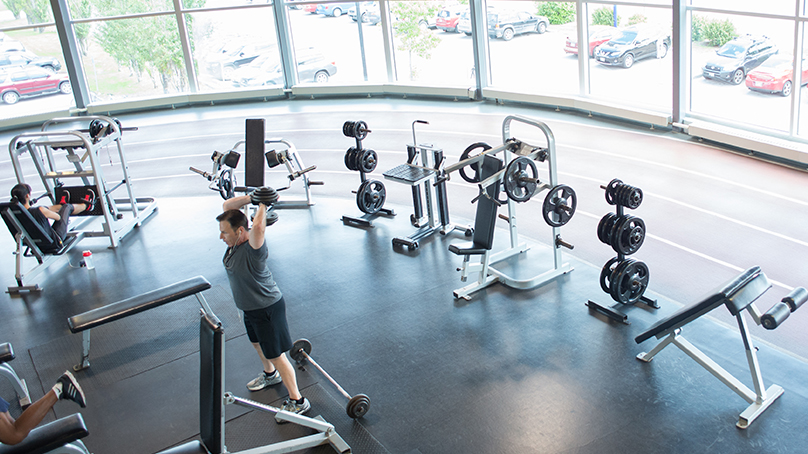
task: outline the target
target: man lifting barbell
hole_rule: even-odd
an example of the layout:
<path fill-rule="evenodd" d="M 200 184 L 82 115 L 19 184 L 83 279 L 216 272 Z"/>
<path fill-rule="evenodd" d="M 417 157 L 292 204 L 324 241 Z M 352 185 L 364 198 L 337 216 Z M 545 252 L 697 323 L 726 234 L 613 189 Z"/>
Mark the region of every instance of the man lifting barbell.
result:
<path fill-rule="evenodd" d="M 285 300 L 267 265 L 268 251 L 265 239 L 266 222 L 254 222 L 252 228 L 248 228 L 247 216 L 239 209 L 251 203 L 258 205 L 254 219 L 265 220 L 268 206 L 277 200 L 277 193 L 272 201 L 267 196 L 275 191 L 255 191 L 250 194 L 227 199 L 223 205 L 224 212 L 217 217 L 220 229 L 220 238 L 228 245 L 223 261 L 237 308 L 243 312 L 244 322 L 248 337 L 259 356 L 263 367 L 263 373 L 246 385 L 251 392 L 284 382 L 290 396 L 282 405 L 283 410 L 300 414 L 306 414 L 311 408 L 309 401 L 301 395 L 298 389 L 294 367 L 284 353 L 293 347 L 287 321 Z"/>

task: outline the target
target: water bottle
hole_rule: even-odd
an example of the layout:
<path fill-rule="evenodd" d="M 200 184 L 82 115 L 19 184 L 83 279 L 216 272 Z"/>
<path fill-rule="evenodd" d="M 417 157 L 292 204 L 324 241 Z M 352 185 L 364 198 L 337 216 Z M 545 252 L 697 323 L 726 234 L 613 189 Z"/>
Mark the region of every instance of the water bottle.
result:
<path fill-rule="evenodd" d="M 92 252 L 88 250 L 84 250 L 82 254 L 84 259 L 85 264 L 88 270 L 90 270 L 94 269 L 93 259 L 92 254 Z"/>

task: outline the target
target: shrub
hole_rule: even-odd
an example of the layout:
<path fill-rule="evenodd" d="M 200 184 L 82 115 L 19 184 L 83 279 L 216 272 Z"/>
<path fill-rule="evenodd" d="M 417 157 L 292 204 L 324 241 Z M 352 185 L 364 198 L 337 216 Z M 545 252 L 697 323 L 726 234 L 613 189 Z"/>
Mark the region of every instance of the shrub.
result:
<path fill-rule="evenodd" d="M 696 42 L 704 40 L 704 29 L 708 21 L 705 17 L 693 14 L 691 24 L 691 40 Z"/>
<path fill-rule="evenodd" d="M 603 7 L 595 10 L 592 15 L 592 25 L 607 25 L 605 26 L 619 25 L 620 21 L 620 15 L 617 16 L 617 24 L 614 24 L 614 20 L 613 9 L 608 7 Z"/>
<path fill-rule="evenodd" d="M 644 15 L 640 14 L 635 14 L 628 19 L 628 24 L 626 25 L 632 25 L 642 23 L 646 23 L 647 19 Z"/>
<path fill-rule="evenodd" d="M 708 21 L 704 26 L 702 32 L 702 39 L 707 40 L 711 46 L 721 46 L 727 42 L 738 36 L 733 23 L 727 19 L 722 21 L 714 20 Z"/>
<path fill-rule="evenodd" d="M 550 23 L 556 25 L 569 23 L 574 21 L 576 12 L 574 2 L 541 2 L 538 7 L 537 11 L 538 15 L 545 16 L 547 17 Z"/>

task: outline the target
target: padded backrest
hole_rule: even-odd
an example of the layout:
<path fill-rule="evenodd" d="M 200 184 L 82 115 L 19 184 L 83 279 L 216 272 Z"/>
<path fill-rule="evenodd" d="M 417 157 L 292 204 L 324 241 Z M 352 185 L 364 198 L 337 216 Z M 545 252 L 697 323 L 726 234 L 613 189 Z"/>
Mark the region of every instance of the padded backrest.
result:
<path fill-rule="evenodd" d="M 19 231 L 19 227 L 12 221 L 12 217 L 18 221 L 24 232 L 20 232 L 27 236 L 35 244 L 38 249 L 44 253 L 56 252 L 61 249 L 62 245 L 55 235 L 51 235 L 50 228 L 46 229 L 35 220 L 29 211 L 17 202 L 0 203 L 0 212 L 12 236 L 16 236 Z"/>
<path fill-rule="evenodd" d="M 205 446 L 211 454 L 224 454 L 224 405 L 223 401 L 224 389 L 224 331 L 220 321 L 212 314 L 202 314 L 200 328 L 200 437 Z"/>
<path fill-rule="evenodd" d="M 477 201 L 477 210 L 476 210 L 474 231 L 472 239 L 475 246 L 480 248 L 491 249 L 493 245 L 493 239 L 498 205 L 493 201 L 498 198 L 501 184 L 497 182 L 485 189 L 489 197 L 482 196 Z M 480 165 L 480 180 L 483 181 L 503 168 L 504 164 L 501 160 L 490 155 L 486 155 Z"/>

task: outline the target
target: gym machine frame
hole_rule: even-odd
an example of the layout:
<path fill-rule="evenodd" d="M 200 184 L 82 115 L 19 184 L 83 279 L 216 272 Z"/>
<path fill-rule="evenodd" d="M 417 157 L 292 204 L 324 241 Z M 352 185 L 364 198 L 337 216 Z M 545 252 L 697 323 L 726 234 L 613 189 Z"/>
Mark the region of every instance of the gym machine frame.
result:
<path fill-rule="evenodd" d="M 274 208 L 307 208 L 315 204 L 311 196 L 310 186 L 324 185 L 323 181 L 313 181 L 309 180 L 307 173 L 316 169 L 316 166 L 304 167 L 303 161 L 292 143 L 282 138 L 271 138 L 263 140 L 265 145 L 282 144 L 287 148 L 278 152 L 273 149 L 265 153 L 267 165 L 271 169 L 283 163 L 287 169 L 289 182 L 286 187 L 275 189 L 279 192 L 291 188 L 292 182 L 299 178 L 302 179 L 305 192 L 305 200 L 280 200 L 274 203 Z M 199 174 L 211 181 L 210 189 L 228 193 L 228 197 L 222 196 L 225 200 L 233 197 L 236 190 L 235 166 L 231 166 L 227 169 L 221 169 L 222 165 L 214 159 L 213 169 L 209 174 L 193 167 L 188 169 Z M 246 140 L 241 140 L 231 147 L 225 155 L 232 152 L 238 153 L 238 148 L 246 145 Z M 227 179 L 222 181 L 222 177 Z"/>
<path fill-rule="evenodd" d="M 383 175 L 386 179 L 411 186 L 412 190 L 414 212 L 410 219 L 412 225 L 419 228 L 416 232 L 406 237 L 397 237 L 392 240 L 393 247 L 399 246 L 406 246 L 410 251 L 419 248 L 419 241 L 437 232 L 444 236 L 456 230 L 463 231 L 465 236 L 472 236 L 472 227 L 455 225 L 450 222 L 446 186 L 446 181 L 442 179 L 438 182 L 438 176 L 442 174 L 445 161 L 443 150 L 435 148 L 428 144 L 418 144 L 415 133 L 415 124 L 430 124 L 423 120 L 416 120 L 412 122 L 413 143 L 407 145 L 408 159 L 406 163 L 387 171 Z M 434 185 L 440 226 L 436 223 L 435 208 L 432 196 L 432 189 Z M 427 216 L 425 220 L 423 214 L 424 202 Z M 424 198 L 421 195 L 421 185 L 423 185 Z M 421 165 L 417 164 L 419 155 Z"/>
<path fill-rule="evenodd" d="M 154 197 L 136 198 L 133 191 L 122 141 L 122 129 L 113 118 L 104 116 L 54 118 L 44 123 L 41 132 L 22 133 L 14 137 L 9 144 L 9 151 L 18 182 L 25 183 L 24 174 L 19 157 L 26 152 L 30 154 L 36 169 L 52 203 L 56 203 L 56 189 L 58 185 L 55 181 L 68 178 L 80 178 L 85 186 L 94 186 L 96 191 L 96 201 L 102 209 L 103 219 L 102 230 L 96 231 L 89 230 L 80 232 L 86 237 L 106 236 L 110 238 L 110 248 L 116 248 L 124 237 L 153 213 L 157 207 Z M 122 170 L 122 180 L 113 186 L 108 185 L 101 166 L 99 151 L 114 143 L 117 150 Z M 62 124 L 98 120 L 107 124 L 104 135 L 92 139 L 86 134 L 78 130 L 54 131 L 52 127 Z M 67 155 L 67 161 L 73 164 L 75 170 L 58 170 L 53 148 L 65 148 Z M 110 194 L 121 186 L 125 186 L 128 197 L 124 199 L 115 199 Z M 132 217 L 124 221 L 122 211 L 132 211 Z M 82 164 L 89 159 L 90 169 L 86 171 Z"/>
<path fill-rule="evenodd" d="M 484 151 L 478 155 L 461 161 L 455 164 L 445 167 L 444 172 L 447 178 L 453 172 L 473 164 L 481 165 L 484 156 L 504 152 L 505 168 L 479 183 L 480 197 L 487 197 L 486 188 L 494 184 L 501 184 L 504 178 L 510 162 L 518 156 L 524 156 L 533 160 L 548 161 L 550 184 L 537 184 L 536 193 L 545 189 L 551 190 L 558 187 L 555 142 L 553 133 L 547 125 L 540 121 L 517 115 L 509 115 L 502 121 L 502 145 Z M 553 268 L 528 279 L 517 279 L 495 268 L 494 264 L 530 250 L 527 244 L 518 242 L 516 218 L 516 202 L 508 196 L 507 204 L 510 244 L 508 248 L 493 254 L 485 253 L 480 264 L 469 264 L 466 255 L 461 271 L 463 279 L 471 272 L 479 272 L 477 281 L 465 287 L 453 291 L 455 297 L 470 300 L 470 295 L 497 282 L 516 289 L 529 289 L 539 286 L 573 270 L 569 263 L 562 263 L 561 247 L 572 249 L 572 245 L 561 240 L 560 226 L 552 226 L 551 243 L 553 250 Z M 546 136 L 547 148 L 536 147 L 514 139 L 511 134 L 510 127 L 512 120 L 538 128 Z"/>

